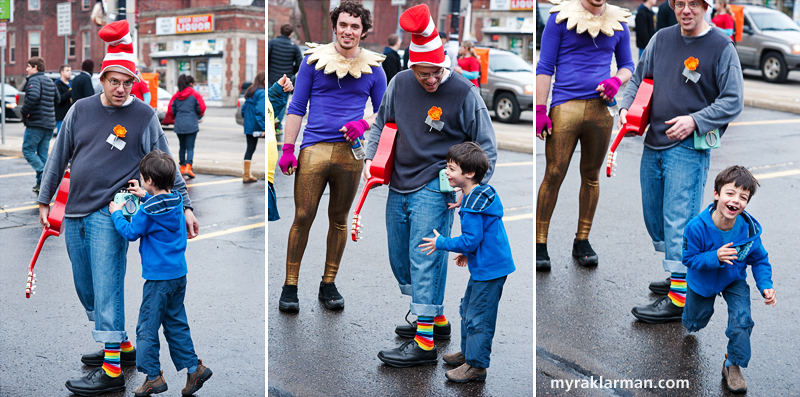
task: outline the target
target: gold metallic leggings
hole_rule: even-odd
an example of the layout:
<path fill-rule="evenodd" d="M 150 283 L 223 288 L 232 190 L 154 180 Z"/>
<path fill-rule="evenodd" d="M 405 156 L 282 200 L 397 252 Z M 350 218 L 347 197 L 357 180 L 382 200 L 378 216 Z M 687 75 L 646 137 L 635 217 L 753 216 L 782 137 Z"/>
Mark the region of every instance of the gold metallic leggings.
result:
<path fill-rule="evenodd" d="M 324 275 L 322 279 L 324 283 L 333 283 L 335 279 L 347 240 L 347 226 L 349 210 L 356 195 L 363 166 L 363 162 L 355 159 L 348 142 L 337 142 L 333 143 L 318 143 L 300 150 L 294 186 L 295 216 L 289 234 L 285 285 L 297 285 L 300 265 L 308 240 L 310 228 L 316 215 L 320 200 L 327 184 L 330 188 L 328 211 L 329 225 Z"/>
<path fill-rule="evenodd" d="M 553 134 L 547 136 L 545 145 L 546 167 L 544 178 L 538 193 L 536 220 L 536 243 L 546 243 L 550 219 L 554 210 L 559 190 L 566 174 L 573 154 L 579 140 L 581 144 L 580 170 L 581 182 L 579 197 L 579 219 L 576 238 L 580 240 L 588 239 L 599 196 L 599 172 L 605 161 L 611 133 L 613 119 L 610 115 L 603 99 L 573 100 L 554 107 L 549 111 L 553 126 Z"/>

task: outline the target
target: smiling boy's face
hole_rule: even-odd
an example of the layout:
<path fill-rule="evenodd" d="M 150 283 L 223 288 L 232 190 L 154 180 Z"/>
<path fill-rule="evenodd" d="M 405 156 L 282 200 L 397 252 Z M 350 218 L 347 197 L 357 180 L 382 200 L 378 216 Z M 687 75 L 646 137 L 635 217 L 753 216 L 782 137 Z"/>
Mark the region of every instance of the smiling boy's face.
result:
<path fill-rule="evenodd" d="M 449 183 L 451 187 L 457 187 L 463 190 L 469 186 L 468 184 L 471 183 L 471 179 L 474 178 L 475 172 L 466 173 L 465 175 L 459 165 L 451 161 L 447 163 L 447 167 L 445 171 Z"/>
<path fill-rule="evenodd" d="M 727 183 L 721 187 L 720 192 L 714 192 L 714 198 L 717 202 L 716 211 L 724 219 L 730 221 L 735 220 L 737 216 L 743 212 L 749 202 L 750 192 L 739 187 L 736 187 L 734 183 Z"/>

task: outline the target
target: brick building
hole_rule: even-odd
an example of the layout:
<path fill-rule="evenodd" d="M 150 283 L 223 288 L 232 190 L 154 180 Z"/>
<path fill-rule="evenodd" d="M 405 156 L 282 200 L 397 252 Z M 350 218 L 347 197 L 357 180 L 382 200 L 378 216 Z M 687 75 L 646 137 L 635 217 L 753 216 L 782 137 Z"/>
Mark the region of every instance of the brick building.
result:
<path fill-rule="evenodd" d="M 172 94 L 176 91 L 178 75 L 190 73 L 196 80 L 195 89 L 201 93 L 209 106 L 235 106 L 242 83 L 251 82 L 258 71 L 266 69 L 265 35 L 266 25 L 264 2 L 253 2 L 261 5 L 230 5 L 231 1 L 213 0 L 138 0 L 138 48 L 142 62 L 151 71 L 159 74 L 160 85 Z"/>
<path fill-rule="evenodd" d="M 533 62 L 535 41 L 534 34 L 535 30 L 534 15 L 535 0 L 474 0 L 472 4 L 471 21 L 471 32 L 475 37 L 478 43 L 512 51 L 520 56 L 528 62 Z"/>

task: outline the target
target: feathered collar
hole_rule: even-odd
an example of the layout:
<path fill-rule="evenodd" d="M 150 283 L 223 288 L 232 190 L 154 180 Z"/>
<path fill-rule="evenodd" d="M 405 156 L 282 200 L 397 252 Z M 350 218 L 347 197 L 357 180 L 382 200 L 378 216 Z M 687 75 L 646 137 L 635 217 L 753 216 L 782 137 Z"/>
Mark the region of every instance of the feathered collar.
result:
<path fill-rule="evenodd" d="M 581 34 L 587 31 L 594 39 L 601 32 L 610 37 L 614 35 L 614 31 L 622 31 L 623 29 L 621 22 L 627 22 L 627 18 L 631 15 L 630 10 L 605 3 L 605 9 L 601 15 L 595 16 L 584 8 L 580 0 L 547 0 L 551 3 L 556 5 L 550 9 L 550 13 L 559 13 L 556 17 L 556 23 L 560 23 L 567 19 L 567 30 L 576 29 L 576 34 Z"/>
<path fill-rule="evenodd" d="M 310 66 L 316 62 L 315 70 L 319 70 L 324 69 L 324 74 L 330 74 L 335 72 L 338 78 L 344 78 L 348 73 L 356 78 L 360 78 L 362 73 L 367 74 L 373 73 L 371 67 L 378 67 L 382 61 L 386 58 L 385 55 L 380 54 L 361 48 L 357 57 L 352 59 L 348 59 L 338 53 L 335 47 L 335 43 L 331 43 L 323 45 L 315 43 L 305 43 L 310 48 L 305 51 L 304 55 L 309 55 L 307 62 Z"/>

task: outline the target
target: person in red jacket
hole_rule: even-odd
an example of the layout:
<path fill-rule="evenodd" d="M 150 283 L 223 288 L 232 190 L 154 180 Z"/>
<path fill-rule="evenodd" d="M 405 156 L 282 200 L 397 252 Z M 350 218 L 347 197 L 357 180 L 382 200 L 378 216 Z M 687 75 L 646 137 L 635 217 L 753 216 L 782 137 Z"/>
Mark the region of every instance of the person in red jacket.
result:
<path fill-rule="evenodd" d="M 148 84 L 145 80 L 142 79 L 140 71 L 137 68 L 136 74 L 139 80 L 133 84 L 131 91 L 131 95 L 133 95 L 144 102 L 149 105 L 151 100 L 151 96 Z"/>
<path fill-rule="evenodd" d="M 192 168 L 195 141 L 199 130 L 199 120 L 203 115 L 206 109 L 206 106 L 202 97 L 198 92 L 193 89 L 195 81 L 193 77 L 188 75 L 181 75 L 178 79 L 178 87 L 179 91 L 171 98 L 165 119 L 174 118 L 174 132 L 178 135 L 179 141 L 179 161 L 181 174 L 190 178 L 195 178 Z"/>
<path fill-rule="evenodd" d="M 715 26 L 721 30 L 734 41 L 735 29 L 733 14 L 729 4 L 727 0 L 716 0 L 715 4 L 716 16 L 712 18 L 712 21 Z"/>
<path fill-rule="evenodd" d="M 474 45 L 472 41 L 464 40 L 459 50 L 458 67 L 454 68 L 454 70 L 460 73 L 469 80 L 477 87 L 479 87 L 480 65 L 479 58 L 474 49 Z"/>

